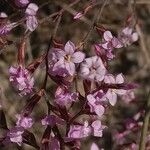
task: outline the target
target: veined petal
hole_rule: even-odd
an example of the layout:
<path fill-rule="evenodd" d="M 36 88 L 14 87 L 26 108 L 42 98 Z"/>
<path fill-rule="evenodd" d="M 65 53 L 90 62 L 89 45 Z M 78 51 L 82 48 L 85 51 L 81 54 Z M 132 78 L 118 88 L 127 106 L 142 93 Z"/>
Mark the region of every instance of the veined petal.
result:
<path fill-rule="evenodd" d="M 117 84 L 121 84 L 124 83 L 124 79 L 122 73 L 121 73 L 117 75 L 116 78 L 116 82 Z"/>
<path fill-rule="evenodd" d="M 67 63 L 69 62 L 65 63 L 65 65 L 66 69 L 71 76 L 73 76 L 75 72 L 75 64 L 71 62 Z"/>
<path fill-rule="evenodd" d="M 103 35 L 103 36 L 106 42 L 107 41 L 111 41 L 113 37 L 112 33 L 109 31 L 105 31 Z"/>
<path fill-rule="evenodd" d="M 86 55 L 82 52 L 78 51 L 79 52 L 75 52 L 72 56 L 72 61 L 75 63 L 80 63 L 84 60 L 85 56 Z"/>
<path fill-rule="evenodd" d="M 116 104 L 117 100 L 117 94 L 113 92 L 110 90 L 108 90 L 107 94 L 106 92 L 106 96 L 108 99 L 110 104 L 113 106 Z"/>
<path fill-rule="evenodd" d="M 64 51 L 65 49 L 66 54 L 73 54 L 75 50 L 75 46 L 73 42 L 69 41 L 65 44 Z"/>

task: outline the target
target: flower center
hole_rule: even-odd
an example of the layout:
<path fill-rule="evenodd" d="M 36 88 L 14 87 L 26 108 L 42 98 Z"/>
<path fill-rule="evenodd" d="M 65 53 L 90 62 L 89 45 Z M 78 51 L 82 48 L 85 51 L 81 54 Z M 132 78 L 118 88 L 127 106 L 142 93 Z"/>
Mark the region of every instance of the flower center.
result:
<path fill-rule="evenodd" d="M 71 55 L 67 55 L 64 57 L 67 62 L 70 62 L 71 60 Z"/>

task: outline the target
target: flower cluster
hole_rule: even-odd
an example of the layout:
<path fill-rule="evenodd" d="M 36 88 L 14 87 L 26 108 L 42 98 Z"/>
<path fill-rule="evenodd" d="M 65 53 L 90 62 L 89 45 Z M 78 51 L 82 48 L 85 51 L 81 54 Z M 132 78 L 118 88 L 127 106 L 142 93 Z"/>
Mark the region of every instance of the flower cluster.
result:
<path fill-rule="evenodd" d="M 28 70 L 22 67 L 23 66 L 13 67 L 11 66 L 9 69 L 10 76 L 9 79 L 10 81 L 17 90 L 19 91 L 20 95 L 26 95 L 31 93 L 33 89 L 34 81 L 33 76 L 32 78 Z"/>
<path fill-rule="evenodd" d="M 30 97 L 21 114 L 16 116 L 17 117 L 16 126 L 12 128 L 4 127 L 8 130 L 6 136 L 4 139 L 17 144 L 21 146 L 22 143 L 26 143 L 38 149 L 46 149 L 59 150 L 66 146 L 67 146 L 71 149 L 80 149 L 81 140 L 91 136 L 97 137 L 98 138 L 103 136 L 103 131 L 107 129 L 107 124 L 105 120 L 109 107 L 115 106 L 119 96 L 127 103 L 128 103 L 135 99 L 133 90 L 136 86 L 131 83 L 127 83 L 123 74 L 122 73 L 112 74 L 109 69 L 109 62 L 115 58 L 115 49 L 120 49 L 129 45 L 138 40 L 138 34 L 129 26 L 122 29 L 118 35 L 113 34 L 112 32 L 106 29 L 102 30 L 101 31 L 102 38 L 99 43 L 94 43 L 93 45 L 95 49 L 95 54 L 91 55 L 90 52 L 88 56 L 83 49 L 85 41 L 80 42 L 80 46 L 76 46 L 73 42 L 69 40 L 64 44 L 56 42 L 53 35 L 46 53 L 32 62 L 27 66 L 25 66 L 25 41 L 26 35 L 36 29 L 38 25 L 38 21 L 37 14 L 39 7 L 34 3 L 29 0 L 15 0 L 14 2 L 17 8 L 23 10 L 24 17 L 21 21 L 12 23 L 8 19 L 7 15 L 3 12 L 0 13 L 0 35 L 3 36 L 7 35 L 13 28 L 21 24 L 25 21 L 26 25 L 26 30 L 19 50 L 18 51 L 18 63 L 17 67 L 10 66 L 9 71 L 9 80 L 13 86 L 22 97 L 33 94 L 34 80 L 32 76 L 33 72 L 43 63 L 45 68 L 45 77 L 43 83 L 38 92 L 36 92 Z M 35 121 L 40 122 L 45 129 L 41 141 L 40 145 L 39 147 L 33 133 L 28 131 L 33 125 L 33 119 L 31 118 L 31 114 L 34 108 L 40 99 L 45 99 L 48 110 L 46 115 L 43 118 Z M 139 117 L 136 117 L 127 123 L 125 131 L 117 133 L 114 138 L 118 146 L 126 144 L 124 141 L 125 136 L 139 128 L 140 124 L 138 121 Z M 83 12 L 77 13 L 74 17 L 74 19 L 80 19 L 94 6 L 93 4 L 87 6 Z M 47 87 L 48 77 L 55 83 L 53 93 L 52 91 L 50 96 Z M 59 22 L 62 16 L 61 16 L 65 10 L 62 10 L 54 15 L 54 22 Z M 136 150 L 137 146 L 135 142 L 133 143 L 129 143 L 129 148 Z M 91 150 L 100 150 L 94 142 L 91 146 Z M 93 27 L 97 26 L 95 23 Z"/>

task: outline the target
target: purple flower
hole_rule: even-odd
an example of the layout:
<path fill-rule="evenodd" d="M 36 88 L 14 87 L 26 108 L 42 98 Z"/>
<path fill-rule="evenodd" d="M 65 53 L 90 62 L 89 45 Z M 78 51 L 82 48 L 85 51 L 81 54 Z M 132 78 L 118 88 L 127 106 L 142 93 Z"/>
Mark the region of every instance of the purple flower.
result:
<path fill-rule="evenodd" d="M 103 133 L 103 130 L 107 127 L 103 125 L 102 125 L 100 120 L 97 120 L 93 122 L 91 126 L 92 127 L 93 135 L 97 137 L 102 137 Z"/>
<path fill-rule="evenodd" d="M 61 119 L 53 115 L 48 115 L 50 116 L 47 116 L 43 119 L 41 121 L 42 125 L 46 126 L 44 125 L 50 125 L 52 127 L 57 124 L 63 125 L 64 123 L 65 122 Z"/>
<path fill-rule="evenodd" d="M 19 25 L 15 22 L 14 23 L 10 23 L 3 25 L 0 26 L 0 35 L 2 36 L 3 35 L 7 35 L 11 30 L 17 26 Z"/>
<path fill-rule="evenodd" d="M 122 89 L 108 89 L 107 94 L 106 92 L 106 96 L 112 106 L 114 106 L 116 104 L 117 100 L 117 94 L 120 95 L 124 95 L 126 92 L 126 90 Z M 116 77 L 116 79 L 113 75 L 109 74 L 105 76 L 104 82 L 108 84 L 120 84 L 124 83 L 124 79 L 122 75 L 123 74 L 118 74 Z"/>
<path fill-rule="evenodd" d="M 103 107 L 103 103 L 107 100 L 106 99 L 104 95 L 103 91 L 100 91 L 96 92 L 97 93 L 87 95 L 88 104 L 90 107 L 90 111 L 93 112 L 94 112 L 100 117 L 104 114 L 105 110 L 104 105 Z"/>
<path fill-rule="evenodd" d="M 68 134 L 68 138 L 71 139 L 79 139 L 89 136 L 91 132 L 91 127 L 87 124 L 89 123 L 85 121 L 84 125 L 75 125 L 71 126 L 69 131 Z"/>
<path fill-rule="evenodd" d="M 30 74 L 27 69 L 24 68 L 20 66 L 16 67 L 12 67 L 12 65 L 9 69 L 10 76 L 9 78 L 10 82 L 14 85 L 13 86 L 17 88 L 17 90 L 19 90 L 20 95 L 26 95 L 31 93 L 33 88 L 34 83 L 34 79 L 30 76 Z"/>
<path fill-rule="evenodd" d="M 7 135 L 9 138 L 11 142 L 16 143 L 20 146 L 21 146 L 23 140 L 22 135 L 24 132 L 24 128 L 20 127 L 15 127 L 11 129 L 10 130 L 7 134 Z"/>
<path fill-rule="evenodd" d="M 27 8 L 25 12 L 26 16 L 26 23 L 27 29 L 31 31 L 31 32 L 35 30 L 37 28 L 38 24 L 38 22 L 36 16 L 38 10 L 38 6 L 36 4 L 32 3 L 30 3 Z"/>
<path fill-rule="evenodd" d="M 103 80 L 106 73 L 106 68 L 105 68 L 103 63 L 100 57 L 96 56 L 92 56 L 94 57 L 87 58 L 84 60 L 85 61 L 81 63 L 80 72 L 80 76 L 85 79 L 88 80 L 94 81 L 92 80 L 94 80 L 98 82 L 98 81 L 102 81 Z"/>
<path fill-rule="evenodd" d="M 17 119 L 18 119 L 16 123 L 17 126 L 19 127 L 23 127 L 24 129 L 31 128 L 33 124 L 33 121 L 31 117 L 25 117 L 20 115 L 16 115 Z"/>
<path fill-rule="evenodd" d="M 82 52 L 78 51 L 76 51 L 75 45 L 70 41 L 68 41 L 65 45 L 64 49 L 52 48 L 52 50 L 50 52 L 49 56 L 50 56 L 49 60 L 51 61 L 49 62 L 50 68 L 50 74 L 52 73 L 54 75 L 66 76 L 67 74 L 67 73 L 72 76 L 75 74 L 75 64 L 79 64 L 80 63 L 84 60 L 85 56 L 86 55 Z"/>
<path fill-rule="evenodd" d="M 115 37 L 115 35 L 114 37 L 110 31 L 105 31 L 103 35 L 104 42 L 100 45 L 105 49 L 108 50 L 110 49 L 111 50 L 114 48 L 119 48 L 123 47 L 122 43 L 119 41 L 120 40 Z"/>
<path fill-rule="evenodd" d="M 100 150 L 97 145 L 98 144 L 92 143 L 90 150 Z"/>
<path fill-rule="evenodd" d="M 15 2 L 16 6 L 20 7 L 24 7 L 28 5 L 30 1 L 31 0 L 15 0 Z"/>
<path fill-rule="evenodd" d="M 69 92 L 66 88 L 62 87 L 58 87 L 55 93 L 55 101 L 58 105 L 63 106 L 67 106 L 71 104 L 73 102 L 78 98 L 78 93 L 73 93 Z"/>
<path fill-rule="evenodd" d="M 124 46 L 128 46 L 132 44 L 134 42 L 138 40 L 138 33 L 137 32 L 133 32 L 133 29 L 129 27 L 127 27 L 123 29 L 119 35 L 120 39 L 124 45 Z"/>
<path fill-rule="evenodd" d="M 109 60 L 113 59 L 115 56 L 112 51 L 112 49 L 105 49 L 100 45 L 102 44 L 96 44 L 95 46 L 95 50 L 96 54 L 102 58 L 102 60 L 106 61 Z"/>

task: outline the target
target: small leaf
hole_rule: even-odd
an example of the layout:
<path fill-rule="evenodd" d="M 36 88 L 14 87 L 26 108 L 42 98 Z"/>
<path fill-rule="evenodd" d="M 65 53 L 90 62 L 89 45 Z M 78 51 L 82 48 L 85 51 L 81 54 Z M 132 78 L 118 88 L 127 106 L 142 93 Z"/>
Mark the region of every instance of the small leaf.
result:
<path fill-rule="evenodd" d="M 38 147 L 34 134 L 30 132 L 27 130 L 25 130 L 23 134 L 23 143 L 27 144 L 36 148 L 37 149 L 39 149 L 39 145 Z"/>

